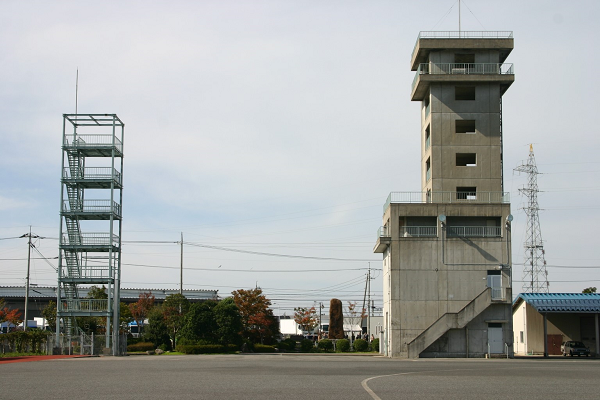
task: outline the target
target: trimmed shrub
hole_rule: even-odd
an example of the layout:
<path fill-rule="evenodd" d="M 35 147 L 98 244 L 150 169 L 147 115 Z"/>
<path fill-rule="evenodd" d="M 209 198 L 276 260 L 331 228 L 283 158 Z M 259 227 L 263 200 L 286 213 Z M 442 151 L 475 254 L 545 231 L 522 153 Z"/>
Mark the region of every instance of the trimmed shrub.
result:
<path fill-rule="evenodd" d="M 305 353 L 308 352 L 310 352 L 314 347 L 314 342 L 308 339 L 304 339 L 300 342 L 301 352 Z"/>
<path fill-rule="evenodd" d="M 286 339 L 285 339 L 279 343 L 277 347 L 281 350 L 291 351 L 295 351 L 296 347 L 296 341 L 290 338 Z"/>
<path fill-rule="evenodd" d="M 271 353 L 275 352 L 275 348 L 274 346 L 259 344 L 254 344 L 254 352 L 259 353 Z"/>
<path fill-rule="evenodd" d="M 374 351 L 379 352 L 379 338 L 375 338 L 371 343 L 371 350 Z"/>
<path fill-rule="evenodd" d="M 349 351 L 350 347 L 350 341 L 347 339 L 338 339 L 336 342 L 336 352 L 345 352 Z"/>
<path fill-rule="evenodd" d="M 129 345 L 127 347 L 127 351 L 130 352 L 143 352 L 150 351 L 155 349 L 154 344 L 150 342 L 140 342 L 135 344 Z"/>
<path fill-rule="evenodd" d="M 318 342 L 318 348 L 323 351 L 332 351 L 334 346 L 332 341 L 328 339 L 322 339 L 322 340 Z"/>
<path fill-rule="evenodd" d="M 238 347 L 236 345 L 228 344 L 230 345 L 208 344 L 202 345 L 179 345 L 176 347 L 176 351 L 181 352 L 185 354 L 205 354 L 224 353 L 228 353 L 237 351 Z"/>
<path fill-rule="evenodd" d="M 361 352 L 366 352 L 368 349 L 368 344 L 366 340 L 362 339 L 356 339 L 353 344 L 354 351 Z"/>

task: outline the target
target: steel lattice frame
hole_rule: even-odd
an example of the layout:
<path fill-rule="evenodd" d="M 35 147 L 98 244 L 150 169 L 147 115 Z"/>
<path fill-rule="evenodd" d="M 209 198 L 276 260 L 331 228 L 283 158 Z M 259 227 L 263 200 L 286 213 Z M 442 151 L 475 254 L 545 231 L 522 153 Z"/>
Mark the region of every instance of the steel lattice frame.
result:
<path fill-rule="evenodd" d="M 526 293 L 549 293 L 549 288 L 548 275 L 546 265 L 545 255 L 539 219 L 538 190 L 537 177 L 538 173 L 532 146 L 530 146 L 530 153 L 526 164 L 523 164 L 514 169 L 518 172 L 523 172 L 528 174 L 528 186 L 518 190 L 528 198 L 527 206 L 523 208 L 527 216 L 526 240 L 524 244 L 525 255 L 524 259 L 523 280 L 522 291 Z"/>

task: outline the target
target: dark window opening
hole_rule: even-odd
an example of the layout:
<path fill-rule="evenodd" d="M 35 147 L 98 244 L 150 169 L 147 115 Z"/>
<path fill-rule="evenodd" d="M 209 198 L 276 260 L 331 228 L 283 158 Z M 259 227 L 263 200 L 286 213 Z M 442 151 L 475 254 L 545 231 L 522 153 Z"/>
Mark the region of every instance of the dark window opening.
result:
<path fill-rule="evenodd" d="M 457 195 L 457 199 L 468 200 L 474 200 L 477 198 L 476 187 L 457 187 L 456 191 Z"/>
<path fill-rule="evenodd" d="M 456 86 L 455 89 L 455 100 L 475 100 L 475 86 Z"/>
<path fill-rule="evenodd" d="M 455 131 L 456 133 L 460 133 L 475 134 L 476 130 L 475 124 L 475 120 L 456 120 L 455 123 Z"/>
<path fill-rule="evenodd" d="M 462 64 L 471 63 L 469 64 L 475 63 L 475 54 L 455 54 L 455 63 L 464 63 Z"/>
<path fill-rule="evenodd" d="M 476 153 L 456 153 L 456 166 L 476 166 Z"/>
<path fill-rule="evenodd" d="M 430 146 L 431 144 L 430 131 L 430 127 L 429 124 L 425 130 L 425 147 L 426 151 Z"/>

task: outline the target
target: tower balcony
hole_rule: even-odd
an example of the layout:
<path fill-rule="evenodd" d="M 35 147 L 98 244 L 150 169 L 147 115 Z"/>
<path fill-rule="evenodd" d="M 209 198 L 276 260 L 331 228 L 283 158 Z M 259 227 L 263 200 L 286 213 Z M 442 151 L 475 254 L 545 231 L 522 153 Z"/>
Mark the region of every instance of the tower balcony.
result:
<path fill-rule="evenodd" d="M 74 218 L 81 220 L 108 220 L 112 218 L 117 220 L 121 218 L 121 208 L 120 204 L 114 201 L 101 199 L 101 200 L 88 199 L 84 200 L 63 200 L 62 215 L 67 217 Z"/>
<path fill-rule="evenodd" d="M 68 151 L 74 151 L 85 156 L 92 157 L 110 157 L 114 154 L 115 157 L 123 157 L 123 146 L 121 141 L 114 134 L 64 134 L 63 150 Z"/>
<path fill-rule="evenodd" d="M 462 203 L 475 204 L 510 204 L 510 194 L 507 192 L 465 192 L 436 191 L 432 192 L 391 192 L 388 197 L 383 207 L 384 214 L 391 203 L 427 203 L 450 204 Z"/>
<path fill-rule="evenodd" d="M 71 251 L 103 252 L 114 251 L 118 251 L 119 247 L 119 236 L 113 234 L 112 237 L 109 233 L 99 232 L 90 232 L 86 233 L 79 233 L 63 234 L 60 246 L 61 249 Z"/>
<path fill-rule="evenodd" d="M 499 83 L 502 95 L 514 81 L 514 68 L 512 63 L 421 63 L 418 67 L 412 84 L 411 101 L 420 101 L 425 97 L 429 90 L 429 86 L 433 83 Z"/>
<path fill-rule="evenodd" d="M 101 188 L 106 189 L 111 188 L 111 184 L 115 188 L 122 188 L 122 174 L 114 168 L 108 167 L 87 167 L 83 168 L 75 167 L 65 167 L 63 170 L 63 174 L 62 181 L 68 185 L 78 185 L 85 188 Z"/>

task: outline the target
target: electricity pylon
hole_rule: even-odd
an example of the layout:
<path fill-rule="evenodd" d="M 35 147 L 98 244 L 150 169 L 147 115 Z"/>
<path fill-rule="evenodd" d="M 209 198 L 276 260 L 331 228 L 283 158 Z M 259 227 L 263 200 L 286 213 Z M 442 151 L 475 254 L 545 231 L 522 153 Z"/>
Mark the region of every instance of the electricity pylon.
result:
<path fill-rule="evenodd" d="M 539 191 L 537 181 L 538 172 L 533 151 L 532 145 L 530 145 L 530 151 L 527 163 L 513 169 L 518 172 L 524 172 L 528 174 L 528 185 L 518 190 L 528 198 L 527 206 L 523 207 L 527 217 L 526 240 L 524 244 L 525 253 L 524 262 L 522 291 L 526 293 L 549 293 L 549 287 L 548 276 L 546 265 L 545 254 L 539 220 L 539 207 L 537 197 Z"/>

